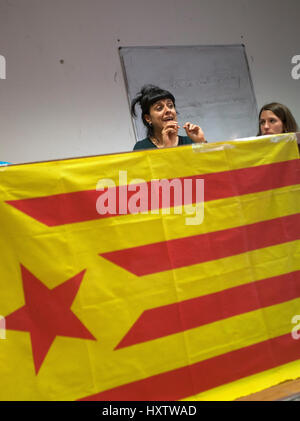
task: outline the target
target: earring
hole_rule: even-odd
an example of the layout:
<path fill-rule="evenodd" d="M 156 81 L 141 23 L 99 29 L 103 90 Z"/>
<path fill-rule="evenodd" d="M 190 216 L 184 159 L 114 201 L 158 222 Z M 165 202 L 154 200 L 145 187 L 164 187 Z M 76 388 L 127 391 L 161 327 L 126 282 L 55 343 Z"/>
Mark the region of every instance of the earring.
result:
<path fill-rule="evenodd" d="M 148 123 L 150 127 L 152 127 L 152 123 L 150 122 Z"/>

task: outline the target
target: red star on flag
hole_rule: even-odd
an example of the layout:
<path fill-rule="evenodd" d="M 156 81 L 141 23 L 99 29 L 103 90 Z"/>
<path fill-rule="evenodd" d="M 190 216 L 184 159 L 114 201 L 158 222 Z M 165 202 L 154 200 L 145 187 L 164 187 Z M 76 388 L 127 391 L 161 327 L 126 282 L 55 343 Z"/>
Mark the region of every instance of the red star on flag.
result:
<path fill-rule="evenodd" d="M 70 308 L 78 291 L 85 272 L 85 270 L 76 275 L 53 289 L 49 289 L 38 279 L 23 266 L 21 264 L 21 269 L 25 299 L 26 304 L 6 317 L 6 328 L 13 330 L 28 331 L 30 333 L 35 370 L 37 374 L 56 336 L 62 336 L 86 339 L 97 340 L 86 328 L 73 312 Z"/>

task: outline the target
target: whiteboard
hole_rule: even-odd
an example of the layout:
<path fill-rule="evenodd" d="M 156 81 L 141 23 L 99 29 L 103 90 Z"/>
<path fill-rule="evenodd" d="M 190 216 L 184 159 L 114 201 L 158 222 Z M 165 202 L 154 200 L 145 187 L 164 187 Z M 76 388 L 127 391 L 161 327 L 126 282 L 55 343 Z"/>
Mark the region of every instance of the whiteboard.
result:
<path fill-rule="evenodd" d="M 150 47 L 120 47 L 119 51 L 123 68 L 129 103 L 140 90 L 142 86 L 149 83 L 170 91 L 175 96 L 179 125 L 181 126 L 188 121 L 201 126 L 208 142 L 256 136 L 258 128 L 258 110 L 244 45 L 218 45 L 216 46 L 172 46 Z M 141 111 L 138 104 L 136 108 L 138 118 L 133 120 L 134 129 L 138 141 L 146 137 L 146 131 L 141 119 Z M 187 135 L 181 127 L 178 134 Z"/>

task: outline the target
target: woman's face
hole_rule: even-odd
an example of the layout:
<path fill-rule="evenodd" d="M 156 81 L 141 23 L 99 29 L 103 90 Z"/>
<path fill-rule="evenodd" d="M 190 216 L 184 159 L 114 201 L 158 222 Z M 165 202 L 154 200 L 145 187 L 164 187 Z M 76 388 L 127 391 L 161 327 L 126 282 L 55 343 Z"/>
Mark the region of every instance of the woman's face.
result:
<path fill-rule="evenodd" d="M 262 135 L 267 135 L 280 134 L 284 132 L 284 126 L 282 120 L 273 113 L 272 111 L 268 110 L 263 110 L 260 116 L 260 130 Z"/>
<path fill-rule="evenodd" d="M 156 102 L 150 107 L 149 114 L 144 116 L 147 122 L 151 124 L 155 131 L 161 131 L 163 127 L 167 124 L 168 121 L 177 121 L 177 115 L 175 107 L 173 101 L 170 99 L 163 99 Z"/>

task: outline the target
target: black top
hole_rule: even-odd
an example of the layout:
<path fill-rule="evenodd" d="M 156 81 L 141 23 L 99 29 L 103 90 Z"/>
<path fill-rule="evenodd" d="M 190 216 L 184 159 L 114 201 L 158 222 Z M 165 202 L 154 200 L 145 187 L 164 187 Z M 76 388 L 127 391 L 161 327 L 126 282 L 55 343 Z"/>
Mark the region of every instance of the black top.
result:
<path fill-rule="evenodd" d="M 157 148 L 157 146 L 153 144 L 149 138 L 148 137 L 138 142 L 137 142 L 134 147 L 133 150 L 139 150 L 146 149 Z M 189 137 L 185 136 L 178 136 L 179 140 L 178 141 L 178 146 L 183 145 L 192 144 L 193 142 Z"/>

